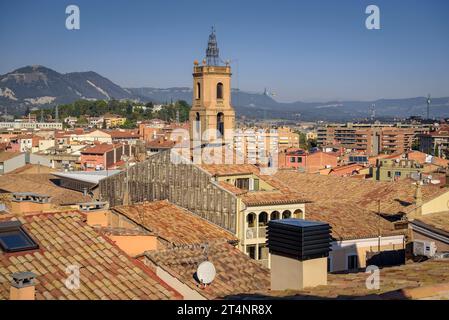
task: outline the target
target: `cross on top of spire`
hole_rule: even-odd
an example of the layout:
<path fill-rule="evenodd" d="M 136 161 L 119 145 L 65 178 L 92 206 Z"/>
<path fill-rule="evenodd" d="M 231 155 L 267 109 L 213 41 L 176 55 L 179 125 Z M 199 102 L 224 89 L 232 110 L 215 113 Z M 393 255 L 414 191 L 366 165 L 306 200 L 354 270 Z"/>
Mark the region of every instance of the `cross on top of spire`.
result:
<path fill-rule="evenodd" d="M 211 28 L 211 34 L 209 35 L 208 46 L 206 50 L 206 61 L 207 65 L 216 66 L 218 66 L 220 61 L 219 56 L 219 51 L 216 38 L 214 25 Z"/>

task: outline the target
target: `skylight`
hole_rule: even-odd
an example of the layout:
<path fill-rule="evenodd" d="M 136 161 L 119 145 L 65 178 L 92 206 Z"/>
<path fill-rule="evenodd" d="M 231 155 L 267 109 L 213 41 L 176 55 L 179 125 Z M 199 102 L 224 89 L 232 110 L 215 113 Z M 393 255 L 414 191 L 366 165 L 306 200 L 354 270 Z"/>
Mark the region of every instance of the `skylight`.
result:
<path fill-rule="evenodd" d="M 38 249 L 39 247 L 34 241 L 26 232 L 22 227 L 22 224 L 18 221 L 9 221 L 5 222 L 0 222 L 0 246 L 3 251 L 7 253 L 23 251 Z"/>

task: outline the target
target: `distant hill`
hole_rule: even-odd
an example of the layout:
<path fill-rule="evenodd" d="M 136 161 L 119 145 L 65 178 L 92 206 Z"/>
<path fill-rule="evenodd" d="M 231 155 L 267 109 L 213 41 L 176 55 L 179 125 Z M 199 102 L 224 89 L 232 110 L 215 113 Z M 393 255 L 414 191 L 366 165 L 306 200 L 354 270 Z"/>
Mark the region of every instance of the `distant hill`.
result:
<path fill-rule="evenodd" d="M 143 87 L 139 88 L 122 88 L 108 79 L 92 71 L 84 72 L 77 72 L 62 74 L 43 66 L 27 66 L 0 76 L 0 113 L 6 105 L 9 113 L 21 113 L 28 107 L 49 107 L 57 104 L 68 103 L 81 99 L 130 99 L 145 102 L 163 103 L 180 100 L 184 100 L 190 103 L 192 98 L 192 90 L 188 87 L 158 88 Z M 332 101 L 324 103 L 299 101 L 290 103 L 282 103 L 275 101 L 272 97 L 262 93 L 253 93 L 232 89 L 232 103 L 236 110 L 237 115 L 255 119 L 279 119 L 312 121 L 316 120 L 335 121 L 346 121 L 365 118 L 371 116 L 371 105 L 375 105 L 376 117 L 389 118 L 406 118 L 410 116 L 426 116 L 426 97 L 421 97 L 398 99 L 383 99 L 372 101 Z M 431 111 L 431 117 L 449 117 L 449 97 L 432 98 Z"/>
<path fill-rule="evenodd" d="M 345 121 L 370 117 L 372 105 L 375 105 L 375 113 L 376 117 L 388 118 L 406 118 L 412 116 L 421 116 L 425 117 L 427 108 L 426 97 L 420 97 L 400 99 L 381 99 L 373 101 L 331 101 L 323 103 L 321 102 L 303 102 L 299 101 L 290 103 L 281 103 L 276 101 L 271 97 L 262 93 L 251 93 L 235 89 L 232 89 L 232 103 L 238 115 L 250 118 L 264 119 L 265 118 L 276 118 L 294 120 L 307 120 Z M 164 88 L 163 89 L 153 88 L 128 88 L 127 90 L 132 93 L 141 100 L 149 100 L 162 103 L 179 100 L 185 100 L 190 102 L 192 98 L 192 89 L 187 87 Z M 433 98 L 431 105 L 431 117 L 449 117 L 449 97 L 442 98 Z"/>
<path fill-rule="evenodd" d="M 28 66 L 18 69 L 4 75 L 0 75 L 0 106 L 7 106 L 11 112 L 24 110 L 27 107 L 39 107 L 72 102 L 79 99 L 108 99 L 112 98 L 121 99 L 132 98 L 132 95 L 116 84 L 94 72 L 79 72 L 62 74 L 43 66 Z"/>

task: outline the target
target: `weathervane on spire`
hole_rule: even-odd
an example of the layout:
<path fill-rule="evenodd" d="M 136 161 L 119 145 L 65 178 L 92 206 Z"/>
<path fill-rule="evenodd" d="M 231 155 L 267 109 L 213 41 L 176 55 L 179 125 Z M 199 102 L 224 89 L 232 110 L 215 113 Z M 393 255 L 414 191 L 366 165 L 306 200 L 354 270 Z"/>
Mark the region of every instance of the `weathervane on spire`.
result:
<path fill-rule="evenodd" d="M 206 50 L 206 64 L 212 66 L 218 66 L 220 61 L 219 56 L 219 51 L 216 38 L 214 25 L 211 28 L 211 34 L 209 35 L 208 46 Z"/>

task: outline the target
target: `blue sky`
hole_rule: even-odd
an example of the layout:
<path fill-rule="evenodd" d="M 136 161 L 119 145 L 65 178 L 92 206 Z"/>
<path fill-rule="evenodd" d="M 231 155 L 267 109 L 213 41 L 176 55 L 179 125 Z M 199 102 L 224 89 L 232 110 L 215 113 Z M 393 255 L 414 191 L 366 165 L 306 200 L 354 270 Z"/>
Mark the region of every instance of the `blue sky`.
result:
<path fill-rule="evenodd" d="M 26 65 L 39 64 L 64 72 L 93 70 L 124 87 L 152 86 L 156 87 L 191 86 L 192 61 L 203 59 L 211 25 L 215 26 L 222 59 L 233 61 L 233 86 L 244 90 L 260 92 L 266 87 L 276 92 L 276 99 L 282 101 L 323 101 L 337 99 L 360 99 L 395 98 L 421 96 L 431 93 L 435 96 L 449 96 L 449 0 L 331 0 L 323 1 L 251 0 L 201 1 L 147 0 L 85 0 L 0 0 L 0 74 Z M 78 5 L 81 12 L 81 30 L 70 31 L 65 28 L 65 7 L 70 4 Z M 370 3 L 380 7 L 381 30 L 367 30 L 365 26 L 365 9 Z"/>

